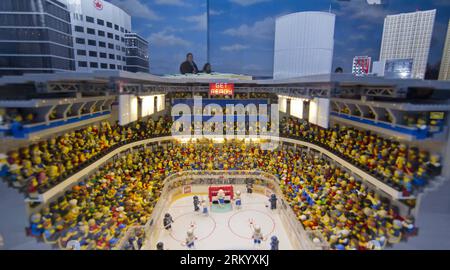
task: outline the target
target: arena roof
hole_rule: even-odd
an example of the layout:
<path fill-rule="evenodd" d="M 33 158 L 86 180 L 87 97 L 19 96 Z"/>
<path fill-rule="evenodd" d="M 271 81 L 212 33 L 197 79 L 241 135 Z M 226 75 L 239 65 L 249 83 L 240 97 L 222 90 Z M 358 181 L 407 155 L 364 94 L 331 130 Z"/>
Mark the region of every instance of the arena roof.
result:
<path fill-rule="evenodd" d="M 201 84 L 218 81 L 239 84 L 272 85 L 300 84 L 319 83 L 338 83 L 342 85 L 384 85 L 389 86 L 398 85 L 402 85 L 410 87 L 424 87 L 450 90 L 450 81 L 423 80 L 415 79 L 386 79 L 382 77 L 367 76 L 365 77 L 356 77 L 351 74 L 330 74 L 316 75 L 286 79 L 276 79 L 252 80 L 250 76 L 241 75 L 228 77 L 215 74 L 209 76 L 204 74 L 197 76 L 187 76 L 183 75 L 175 76 L 158 76 L 146 73 L 133 73 L 125 71 L 96 71 L 92 72 L 66 72 L 47 74 L 27 74 L 19 76 L 6 76 L 0 77 L 0 85 L 11 84 L 31 83 L 36 82 L 70 81 L 108 82 L 112 80 L 137 81 L 144 83 L 159 83 L 174 84 L 197 83 Z"/>
<path fill-rule="evenodd" d="M 409 79 L 387 79 L 380 77 L 356 77 L 351 74 L 327 74 L 285 79 L 276 79 L 252 80 L 247 77 L 230 78 L 204 75 L 200 76 L 181 76 L 163 77 L 145 73 L 132 73 L 124 71 L 96 71 L 88 73 L 72 72 L 66 72 L 50 74 L 28 74 L 20 76 L 5 76 L 0 78 L 0 87 L 12 84 L 33 84 L 43 86 L 47 84 L 62 83 L 109 84 L 109 90 L 120 85 L 176 87 L 204 87 L 192 90 L 206 90 L 209 83 L 234 83 L 237 88 L 252 88 L 256 90 L 260 87 L 265 87 L 261 90 L 285 95 L 292 94 L 296 95 L 325 96 L 329 97 L 348 94 L 349 95 L 356 94 L 385 97 L 406 98 L 408 91 L 412 89 L 435 90 L 443 90 L 450 100 L 450 81 L 444 81 Z M 170 91 L 170 88 L 165 88 L 165 92 Z"/>

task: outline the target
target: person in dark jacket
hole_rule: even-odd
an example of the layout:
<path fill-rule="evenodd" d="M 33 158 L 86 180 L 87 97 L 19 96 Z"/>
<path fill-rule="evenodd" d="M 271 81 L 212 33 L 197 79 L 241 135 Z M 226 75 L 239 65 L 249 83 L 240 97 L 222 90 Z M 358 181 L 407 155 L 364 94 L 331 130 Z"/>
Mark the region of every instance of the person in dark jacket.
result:
<path fill-rule="evenodd" d="M 203 68 L 202 72 L 207 74 L 211 74 L 212 72 L 211 64 L 210 63 L 206 63 Z"/>
<path fill-rule="evenodd" d="M 183 74 L 188 74 L 188 73 L 192 74 L 196 74 L 199 72 L 197 66 L 193 60 L 193 55 L 192 53 L 188 53 L 186 57 L 186 61 L 183 62 L 180 67 L 180 73 Z"/>

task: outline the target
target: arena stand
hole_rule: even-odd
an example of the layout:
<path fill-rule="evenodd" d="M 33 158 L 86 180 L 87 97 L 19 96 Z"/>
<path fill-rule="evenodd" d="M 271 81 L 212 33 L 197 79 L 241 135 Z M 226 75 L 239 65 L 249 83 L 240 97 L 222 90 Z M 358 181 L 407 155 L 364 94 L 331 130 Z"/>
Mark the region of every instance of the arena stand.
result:
<path fill-rule="evenodd" d="M 89 220 L 93 231 L 97 227 L 97 221 L 94 225 L 91 217 L 95 217 L 94 221 L 102 215 L 101 210 L 91 214 L 83 215 L 78 215 L 80 206 L 85 207 L 89 204 L 84 200 L 79 201 L 81 196 L 88 194 L 80 194 L 77 189 L 83 190 L 85 183 L 75 186 L 76 193 L 73 189 L 60 198 L 55 202 L 50 203 L 48 207 L 44 208 L 40 214 L 35 214 L 31 216 L 31 224 L 29 232 L 32 235 L 37 236 L 47 242 L 61 245 L 63 247 L 67 240 L 84 235 L 84 228 L 81 224 L 89 224 Z M 280 167 L 272 171 L 276 176 L 282 179 L 282 186 L 288 200 L 298 217 L 306 228 L 320 230 L 327 236 L 327 241 L 335 248 L 341 248 L 342 243 L 335 239 L 335 234 L 329 232 L 330 225 L 329 221 L 332 211 L 344 211 L 338 202 L 333 201 L 334 197 L 330 200 L 323 200 L 317 205 L 330 205 L 337 206 L 337 208 L 327 209 L 320 209 L 321 213 L 319 216 L 315 215 L 307 205 L 309 205 L 318 198 L 321 198 L 320 193 L 316 193 L 317 189 L 302 191 L 300 190 L 302 186 L 299 179 L 309 179 L 313 176 L 304 173 L 299 176 L 294 177 L 295 181 L 286 180 L 294 176 L 287 174 L 282 174 L 285 170 L 289 170 L 286 164 L 290 164 L 294 157 L 292 156 L 287 159 L 285 164 L 269 160 L 268 163 L 254 162 L 253 166 L 259 167 L 261 166 L 270 170 L 275 164 L 280 164 Z M 151 214 L 151 209 L 155 204 L 139 204 L 136 209 L 141 214 L 136 216 L 135 208 L 130 211 L 129 207 L 126 212 L 130 212 L 131 217 L 131 221 L 123 222 L 123 220 L 116 219 L 115 223 L 111 221 L 111 217 L 106 218 L 106 224 L 112 224 L 108 236 L 104 232 L 101 237 L 96 233 L 97 238 L 90 238 L 85 241 L 81 238 L 84 248 L 91 249 L 108 249 L 113 248 L 116 243 L 123 235 L 125 228 L 136 226 L 141 226 Z M 399 232 L 403 232 L 403 236 L 416 233 L 416 230 L 409 229 L 407 230 L 404 228 L 410 228 L 413 223 L 412 217 L 401 217 L 386 206 L 386 202 L 380 203 L 382 200 L 373 193 L 367 192 L 359 207 L 370 213 L 365 217 L 372 215 L 378 216 L 380 210 L 382 216 L 389 215 L 391 224 L 385 228 L 381 236 L 377 236 L 377 240 L 387 238 L 388 233 L 399 235 Z M 312 142 L 330 150 L 335 150 L 330 146 L 332 139 L 329 144 L 323 143 L 324 138 L 333 138 L 333 131 L 341 135 L 349 130 L 346 129 L 338 130 L 331 129 L 322 135 L 319 128 L 315 127 L 309 127 L 307 124 L 298 122 L 293 117 L 282 123 L 282 134 L 289 137 Z M 324 159 L 316 160 L 312 157 L 302 157 L 302 164 L 309 164 L 308 171 L 315 167 L 322 168 L 321 166 L 329 166 L 327 171 L 315 172 L 320 175 L 324 174 L 329 176 L 334 174 L 329 171 L 337 170 L 336 175 L 336 179 L 325 178 L 330 185 L 335 185 L 341 188 L 343 178 L 344 182 L 348 182 L 354 185 L 354 179 L 348 175 L 343 174 Z M 124 145 L 132 141 L 137 141 L 146 138 L 159 135 L 163 135 L 168 133 L 168 126 L 163 127 L 159 124 L 158 132 L 152 133 L 139 133 L 139 127 L 133 126 L 123 128 L 117 127 L 119 131 L 108 134 L 120 134 L 122 135 L 118 141 L 117 145 Z M 208 169 L 236 169 L 240 164 L 233 164 L 233 158 L 230 164 L 219 158 L 219 162 L 224 162 L 222 167 L 216 167 L 215 163 Z M 337 227 L 343 229 L 341 226 L 347 222 L 348 215 L 345 215 L 345 222 L 334 219 L 334 225 L 330 227 Z M 112 169 L 111 164 L 106 169 L 102 169 L 96 174 L 97 178 L 103 173 L 106 177 Z M 206 169 L 210 164 L 197 167 L 188 166 L 192 163 L 187 163 L 183 169 Z M 362 240 L 363 244 L 358 243 L 357 248 L 366 248 L 369 242 L 375 239 L 368 240 L 370 237 L 365 236 L 367 241 Z M 168 158 L 164 156 L 163 160 L 172 160 L 169 164 L 179 163 L 183 165 L 183 160 L 178 160 L 174 157 Z M 71 212 L 75 212 L 76 220 L 70 219 L 69 210 L 67 210 L 72 208 L 77 209 Z M 353 192 L 364 194 L 366 187 L 356 186 L 358 189 Z M 116 169 L 125 173 L 128 168 L 130 172 L 130 168 L 117 161 L 117 166 L 125 166 L 123 170 Z M 99 156 L 103 155 L 115 148 L 113 143 L 110 148 L 106 148 Z M 99 135 L 106 130 L 113 129 L 105 124 L 100 131 Z M 88 135 L 97 134 L 98 130 L 92 133 L 92 127 L 86 129 Z M 374 221 L 369 218 L 369 224 L 364 225 L 374 228 Z M 166 169 L 162 165 L 158 165 L 158 169 L 162 172 Z M 387 242 L 383 242 L 383 245 L 389 242 L 395 242 L 401 238 L 392 239 Z M 283 153 L 276 158 L 288 157 L 288 154 Z M 116 212 L 122 209 L 120 205 L 116 205 L 113 212 L 118 208 Z M 95 205 L 101 207 L 102 201 L 95 201 Z M 196 152 L 193 156 L 204 156 L 204 154 Z M 320 222 L 322 214 L 325 220 L 325 224 Z M 153 127 L 156 125 L 150 121 L 148 127 Z M 83 166 L 75 168 L 74 172 L 83 168 Z M 155 152 L 163 152 L 168 150 L 159 149 Z M 111 201 L 108 201 L 104 207 L 110 206 Z M 131 173 L 129 172 L 123 177 L 130 177 Z M 347 239 L 342 241 L 346 244 L 351 240 Z M 348 221 L 348 223 L 353 225 L 354 220 Z M 74 132 L 83 134 L 84 130 Z M 148 184 L 148 182 L 143 181 L 144 183 L 137 186 Z M 134 194 L 131 194 L 133 200 L 136 198 Z M 140 207 L 147 208 L 144 212 Z M 322 180 L 315 180 L 323 184 Z M 34 150 L 35 145 L 29 148 Z M 216 157 L 222 156 L 221 154 L 217 154 Z M 381 138 L 375 138 L 379 140 L 384 140 Z M 251 162 L 248 166 L 252 168 Z M 350 201 L 356 200 L 352 197 Z M 180 154 L 185 155 L 186 151 Z M 26 154 L 20 157 L 27 157 Z M 346 160 L 353 160 L 347 157 Z M 17 163 L 10 163 L 12 166 Z M 52 182 L 55 185 L 59 182 Z M 159 123 L 163 123 L 160 118 Z M 142 162 L 143 157 L 139 157 Z M 97 187 L 94 183 L 92 187 Z M 119 186 L 114 186 L 115 190 Z M 91 194 L 87 197 L 95 196 Z M 356 129 L 351 131 L 358 132 Z M 46 149 L 44 146 L 41 151 Z M 352 246 L 357 245 L 353 242 Z M 103 136 L 94 136 L 96 138 Z M 78 233 L 72 232 L 78 230 Z M 396 220 L 395 224 L 391 223 Z M 346 230 L 343 235 L 347 234 Z M 146 130 L 154 130 L 152 128 Z M 95 162 L 94 158 L 91 162 Z M 313 179 L 308 181 L 314 181 L 314 177 Z M 65 138 L 65 135 L 60 138 Z M 51 138 L 50 143 L 53 143 Z M 382 141 L 383 145 L 386 142 Z M 156 169 L 151 166 L 151 169 Z M 360 166 L 363 169 L 368 169 Z M 63 176 L 61 180 L 65 179 Z M 53 186 L 46 186 L 50 188 Z M 42 189 L 44 192 L 46 189 Z M 305 182 L 310 184 L 310 182 Z M 401 227 L 399 222 L 401 222 Z"/>
<path fill-rule="evenodd" d="M 159 196 L 164 178 L 176 172 L 187 170 L 216 170 L 259 169 L 273 174 L 282 181 L 280 186 L 292 208 L 307 230 L 320 230 L 333 248 L 364 249 L 396 242 L 402 238 L 414 233 L 415 229 L 410 219 L 399 216 L 397 211 L 390 207 L 389 200 L 383 199 L 340 169 L 326 160 L 310 153 L 302 152 L 300 148 L 291 148 L 284 146 L 273 154 L 260 150 L 258 145 L 250 145 L 239 142 L 215 145 L 211 142 L 204 144 L 180 144 L 170 142 L 138 151 L 127 153 L 108 163 L 87 180 L 74 186 L 58 199 L 31 216 L 30 234 L 51 243 L 63 246 L 69 239 L 78 239 L 85 249 L 110 249 L 115 247 L 127 228 L 144 225 L 150 216 Z M 334 231 L 329 228 L 339 228 Z M 170 160 L 167 164 L 163 160 Z M 295 164 L 291 168 L 288 164 Z"/>
<path fill-rule="evenodd" d="M 372 132 L 360 130 L 355 128 L 338 125 L 328 129 L 325 129 L 294 118 L 285 118 L 281 124 L 283 135 L 311 142 L 327 149 L 363 169 L 381 181 L 389 185 L 402 192 L 405 196 L 416 195 L 435 177 L 441 175 L 441 170 L 440 157 L 414 147 L 409 147 L 405 144 L 400 143 L 394 140 L 386 139 Z"/>
<path fill-rule="evenodd" d="M 3 172 L 2 177 L 12 186 L 19 189 L 28 197 L 32 199 L 50 189 L 74 173 L 90 164 L 104 155 L 122 145 L 135 141 L 153 137 L 164 136 L 170 133 L 171 122 L 170 118 L 161 118 L 155 122 L 151 118 L 146 121 L 135 122 L 126 126 L 121 126 L 117 124 L 112 125 L 105 121 L 97 125 L 91 125 L 85 128 L 81 129 L 19 149 L 8 152 L 7 156 L 8 170 Z"/>

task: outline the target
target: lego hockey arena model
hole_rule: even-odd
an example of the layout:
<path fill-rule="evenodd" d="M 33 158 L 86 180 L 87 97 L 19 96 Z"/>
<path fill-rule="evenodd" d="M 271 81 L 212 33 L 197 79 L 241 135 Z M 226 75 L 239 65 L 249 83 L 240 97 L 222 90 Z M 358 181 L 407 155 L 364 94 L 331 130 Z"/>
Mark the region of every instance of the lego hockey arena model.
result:
<path fill-rule="evenodd" d="M 110 71 L 106 72 L 10 76 L 0 78 L 1 145 L 0 222 L 1 249 L 174 250 L 196 249 L 201 250 L 315 250 L 450 249 L 449 175 L 450 147 L 449 134 L 450 82 L 417 80 L 395 80 L 338 74 L 283 80 L 254 80 L 250 78 L 166 77 Z"/>

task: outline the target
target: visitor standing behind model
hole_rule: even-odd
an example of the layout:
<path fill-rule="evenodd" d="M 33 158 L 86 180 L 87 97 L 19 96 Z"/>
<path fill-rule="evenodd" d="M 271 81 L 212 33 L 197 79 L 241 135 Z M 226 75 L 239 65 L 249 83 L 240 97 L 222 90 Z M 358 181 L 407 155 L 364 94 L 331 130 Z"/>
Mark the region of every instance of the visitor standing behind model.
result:
<path fill-rule="evenodd" d="M 196 64 L 193 59 L 193 55 L 192 53 L 188 53 L 186 57 L 186 61 L 183 62 L 180 67 L 180 73 L 183 74 L 197 74 L 198 72 L 198 68 Z"/>

